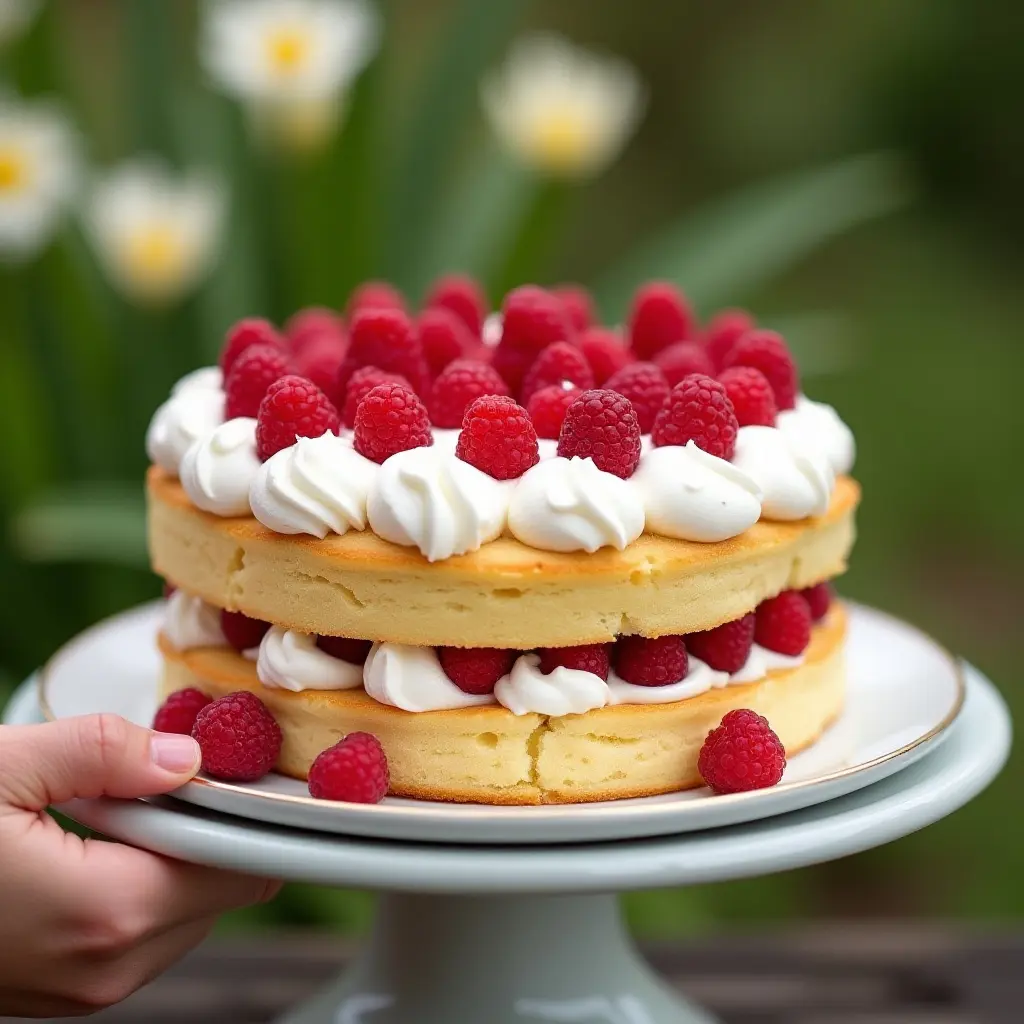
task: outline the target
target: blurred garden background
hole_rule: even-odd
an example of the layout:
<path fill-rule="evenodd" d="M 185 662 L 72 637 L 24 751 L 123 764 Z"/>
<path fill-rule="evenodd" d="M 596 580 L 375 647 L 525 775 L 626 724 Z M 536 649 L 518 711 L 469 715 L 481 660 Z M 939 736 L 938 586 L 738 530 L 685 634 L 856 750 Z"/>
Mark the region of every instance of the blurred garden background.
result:
<path fill-rule="evenodd" d="M 1023 20 L 1012 0 L 698 2 L 467 0 L 0 0 L 0 700 L 63 642 L 94 621 L 160 592 L 146 565 L 141 489 L 145 424 L 176 378 L 215 357 L 226 326 L 245 314 L 283 320 L 310 303 L 340 309 L 363 278 L 389 278 L 416 304 L 437 274 L 457 270 L 479 275 L 494 301 L 518 282 L 581 282 L 592 289 L 606 323 L 619 323 L 634 284 L 652 275 L 678 281 L 703 316 L 736 304 L 785 333 L 801 360 L 808 394 L 835 405 L 856 432 L 864 494 L 859 543 L 842 591 L 911 619 L 995 677 L 1019 716 L 1024 709 L 1024 543 L 1021 529 L 1024 404 L 1021 398 L 1024 251 Z M 630 915 L 642 935 L 816 915 L 1014 917 L 1024 912 L 1024 832 L 1019 813 L 1024 757 L 1018 755 L 991 791 L 949 821 L 871 854 L 769 879 L 630 898 Z M 367 921 L 368 897 L 291 885 L 274 905 L 234 918 L 228 926 L 331 924 L 358 930 Z"/>

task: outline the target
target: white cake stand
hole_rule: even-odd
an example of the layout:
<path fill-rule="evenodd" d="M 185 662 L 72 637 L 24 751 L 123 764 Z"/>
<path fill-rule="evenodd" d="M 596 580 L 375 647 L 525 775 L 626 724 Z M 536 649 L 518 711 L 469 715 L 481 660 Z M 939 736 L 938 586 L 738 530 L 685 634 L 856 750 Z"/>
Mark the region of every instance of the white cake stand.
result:
<path fill-rule="evenodd" d="M 814 807 L 752 823 L 679 836 L 597 843 L 539 846 L 462 846 L 353 838 L 270 825 L 202 810 L 176 801 L 75 801 L 59 809 L 74 819 L 113 838 L 190 861 L 326 885 L 369 888 L 382 892 L 372 936 L 357 964 L 320 995 L 285 1017 L 279 1024 L 519 1024 L 529 1021 L 611 1024 L 710 1024 L 711 1018 L 670 991 L 637 956 L 621 924 L 614 892 L 753 877 L 834 859 L 889 842 L 936 821 L 969 801 L 995 777 L 1007 758 L 1011 736 L 1010 716 L 993 685 L 967 666 L 968 699 L 946 742 L 915 764 L 876 784 Z M 41 720 L 33 688 L 26 684 L 8 708 L 6 721 L 24 723 Z"/>

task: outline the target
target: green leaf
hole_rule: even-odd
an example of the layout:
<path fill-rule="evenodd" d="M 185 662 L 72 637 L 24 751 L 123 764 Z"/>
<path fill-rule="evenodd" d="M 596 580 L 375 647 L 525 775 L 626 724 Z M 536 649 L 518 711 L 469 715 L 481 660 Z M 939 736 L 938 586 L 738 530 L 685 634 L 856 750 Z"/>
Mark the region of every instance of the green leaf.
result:
<path fill-rule="evenodd" d="M 24 559 L 39 562 L 85 561 L 123 565 L 138 568 L 148 568 L 144 500 L 137 486 L 113 483 L 85 485 L 51 492 L 25 507 L 14 516 L 11 525 L 12 548 Z"/>
<path fill-rule="evenodd" d="M 718 306 L 736 302 L 768 279 L 779 274 L 834 237 L 867 220 L 887 214 L 908 203 L 912 196 L 911 182 L 904 161 L 891 153 L 876 153 L 849 158 L 833 164 L 759 183 L 690 213 L 625 258 L 594 290 L 608 318 L 622 316 L 634 288 L 647 278 L 664 278 L 679 282 L 698 307 L 706 312 Z"/>

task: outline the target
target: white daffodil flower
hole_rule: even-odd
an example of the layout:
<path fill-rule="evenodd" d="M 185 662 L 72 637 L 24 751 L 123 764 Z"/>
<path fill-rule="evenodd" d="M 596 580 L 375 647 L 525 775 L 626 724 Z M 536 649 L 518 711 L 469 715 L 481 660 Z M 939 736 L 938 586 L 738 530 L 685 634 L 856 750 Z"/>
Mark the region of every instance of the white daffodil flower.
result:
<path fill-rule="evenodd" d="M 104 269 L 114 285 L 131 300 L 144 304 L 163 305 L 173 302 L 190 290 L 208 271 L 218 248 L 226 203 L 221 183 L 199 172 L 179 177 L 160 163 L 139 160 L 114 169 L 94 186 L 86 214 L 87 228 Z"/>
<path fill-rule="evenodd" d="M 25 32 L 38 11 L 40 4 L 40 0 L 0 0 L 0 49 Z"/>
<path fill-rule="evenodd" d="M 543 34 L 526 37 L 515 43 L 503 66 L 484 80 L 481 91 L 482 106 L 499 140 L 521 163 L 546 176 L 568 179 L 591 178 L 603 170 L 621 151 L 641 117 L 646 103 L 646 91 L 634 67 L 621 59 L 587 51 L 558 36 Z"/>

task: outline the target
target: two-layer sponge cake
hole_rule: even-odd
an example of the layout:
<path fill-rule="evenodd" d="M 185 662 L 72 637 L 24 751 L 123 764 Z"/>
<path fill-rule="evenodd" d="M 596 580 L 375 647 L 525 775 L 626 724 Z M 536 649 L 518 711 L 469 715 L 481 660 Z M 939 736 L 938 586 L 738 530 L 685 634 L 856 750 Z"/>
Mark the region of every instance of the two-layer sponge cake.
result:
<path fill-rule="evenodd" d="M 490 317 L 472 281 L 442 280 L 417 318 L 410 317 L 393 291 L 371 284 L 355 294 L 344 319 L 319 309 L 300 313 L 281 334 L 265 321 L 244 321 L 230 332 L 218 366 L 181 380 L 154 418 L 147 439 L 150 542 L 153 566 L 173 587 L 161 636 L 165 694 L 193 688 L 215 698 L 243 690 L 258 696 L 282 730 L 278 770 L 305 779 L 316 756 L 353 732 L 372 733 L 384 748 L 394 795 L 499 804 L 591 801 L 663 793 L 701 784 L 696 762 L 703 741 L 729 710 L 749 708 L 766 717 L 790 754 L 813 742 L 843 707 L 845 617 L 826 582 L 844 570 L 854 535 L 853 439 L 833 409 L 805 398 L 784 340 L 733 311 L 698 329 L 680 292 L 660 282 L 639 289 L 623 332 L 595 326 L 580 299 L 527 285 L 506 296 L 501 312 Z"/>

